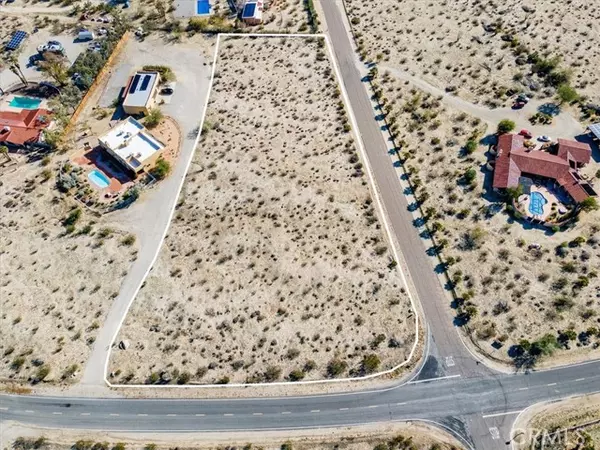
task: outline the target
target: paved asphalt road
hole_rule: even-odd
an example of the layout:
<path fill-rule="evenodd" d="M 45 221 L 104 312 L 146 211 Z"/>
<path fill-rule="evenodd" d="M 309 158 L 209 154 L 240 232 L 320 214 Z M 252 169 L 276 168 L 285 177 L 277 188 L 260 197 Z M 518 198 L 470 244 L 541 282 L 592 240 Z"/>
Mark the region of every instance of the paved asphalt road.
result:
<path fill-rule="evenodd" d="M 481 436 L 474 434 L 473 438 L 481 449 L 505 448 L 504 439 L 487 441 L 491 435 L 487 427 L 499 426 L 498 421 L 508 418 L 511 424 L 516 414 L 501 415 L 487 418 L 482 416 L 516 412 L 540 400 L 550 400 L 597 390 L 600 385 L 600 361 L 575 367 L 520 375 L 501 375 L 494 377 L 456 377 L 424 382 L 419 381 L 386 390 L 361 392 L 347 394 L 288 398 L 274 398 L 227 400 L 150 400 L 32 397 L 26 396 L 0 396 L 0 411 L 2 420 L 12 420 L 44 427 L 96 429 L 108 431 L 164 432 L 183 431 L 221 431 L 313 428 L 415 419 L 433 420 L 450 428 L 461 435 L 473 434 L 468 424 L 474 419 L 487 421 Z"/>
<path fill-rule="evenodd" d="M 345 26 L 345 18 L 336 0 L 325 0 L 322 5 L 335 53 L 359 128 L 358 133 L 365 144 L 367 155 L 393 230 L 400 244 L 427 321 L 430 338 L 430 350 L 425 365 L 415 381 L 387 389 L 309 397 L 212 400 L 148 400 L 14 396 L 0 395 L 0 419 L 55 428 L 71 428 L 142 432 L 265 430 L 330 427 L 405 420 L 429 420 L 446 427 L 471 447 L 487 450 L 508 448 L 510 427 L 518 412 L 534 403 L 600 391 L 600 361 L 547 371 L 515 375 L 495 373 L 475 361 L 462 344 L 458 334 L 452 326 L 452 312 L 416 229 L 412 225 L 412 217 L 387 151 L 387 145 L 377 122 L 356 62 L 356 57 Z"/>

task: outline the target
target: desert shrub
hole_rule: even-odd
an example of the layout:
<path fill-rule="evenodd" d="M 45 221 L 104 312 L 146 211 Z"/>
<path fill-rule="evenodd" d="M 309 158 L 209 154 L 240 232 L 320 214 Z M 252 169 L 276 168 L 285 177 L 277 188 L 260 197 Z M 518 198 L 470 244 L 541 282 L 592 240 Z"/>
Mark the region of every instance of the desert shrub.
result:
<path fill-rule="evenodd" d="M 500 134 L 509 133 L 515 129 L 516 125 L 514 121 L 507 119 L 503 119 L 498 123 L 497 130 L 498 134 Z"/>
<path fill-rule="evenodd" d="M 72 226 L 74 226 L 79 220 L 81 218 L 82 212 L 80 208 L 76 208 L 78 209 L 73 210 L 62 222 L 65 227 Z"/>
<path fill-rule="evenodd" d="M 281 368 L 277 366 L 268 366 L 264 373 L 264 378 L 266 382 L 271 382 L 275 381 L 280 378 L 281 374 Z"/>
<path fill-rule="evenodd" d="M 171 166 L 169 162 L 161 157 L 157 161 L 155 167 L 150 171 L 151 175 L 155 177 L 156 179 L 161 180 L 165 178 L 169 173 L 171 169 Z"/>
<path fill-rule="evenodd" d="M 136 240 L 136 239 L 135 235 L 131 234 L 126 235 L 121 241 L 122 244 L 128 246 L 130 246 L 134 244 Z"/>
<path fill-rule="evenodd" d="M 368 354 L 370 355 L 365 355 L 362 361 L 361 366 L 362 372 L 368 374 L 375 372 L 379 367 L 381 362 L 379 357 L 375 354 Z"/>
<path fill-rule="evenodd" d="M 298 369 L 291 371 L 288 377 L 291 381 L 298 381 L 302 380 L 305 376 L 306 375 L 305 372 L 299 369 Z"/>
<path fill-rule="evenodd" d="M 471 139 L 472 140 L 468 140 L 464 147 L 466 153 L 470 155 L 471 154 L 475 152 L 478 146 L 476 141 Z"/>
<path fill-rule="evenodd" d="M 152 108 L 148 113 L 144 120 L 144 124 L 147 128 L 151 129 L 156 127 L 160 122 L 163 118 L 163 114 L 161 110 L 158 108 Z"/>
<path fill-rule="evenodd" d="M 44 437 L 40 437 L 36 439 L 22 437 L 18 437 L 13 443 L 12 448 L 15 450 L 36 450 L 47 446 L 47 439 Z"/>
<path fill-rule="evenodd" d="M 347 362 L 338 358 L 334 358 L 328 363 L 327 368 L 327 375 L 332 378 L 336 377 L 344 373 L 348 366 Z"/>
<path fill-rule="evenodd" d="M 75 442 L 76 443 L 72 446 L 72 450 L 91 450 L 91 449 L 94 444 L 94 442 L 89 440 L 79 440 Z"/>
<path fill-rule="evenodd" d="M 143 66 L 143 71 L 151 71 L 158 72 L 160 75 L 161 83 L 175 81 L 176 77 L 171 67 L 162 65 L 147 65 Z"/>

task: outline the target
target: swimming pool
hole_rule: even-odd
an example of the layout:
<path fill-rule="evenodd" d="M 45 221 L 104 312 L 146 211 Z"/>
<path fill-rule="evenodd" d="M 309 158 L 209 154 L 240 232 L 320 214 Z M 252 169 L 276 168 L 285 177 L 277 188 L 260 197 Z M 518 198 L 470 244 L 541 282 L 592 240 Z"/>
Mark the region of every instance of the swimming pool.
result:
<path fill-rule="evenodd" d="M 101 172 L 97 170 L 92 170 L 92 171 L 88 173 L 88 179 L 99 188 L 105 188 L 109 186 L 110 184 L 110 180 Z"/>
<path fill-rule="evenodd" d="M 529 211 L 531 214 L 541 216 L 544 212 L 544 206 L 547 202 L 546 198 L 539 192 L 535 191 L 531 192 L 529 206 Z"/>
<path fill-rule="evenodd" d="M 26 109 L 37 109 L 41 103 L 42 100 L 40 99 L 28 97 L 15 97 L 10 101 L 9 106 L 17 108 Z"/>

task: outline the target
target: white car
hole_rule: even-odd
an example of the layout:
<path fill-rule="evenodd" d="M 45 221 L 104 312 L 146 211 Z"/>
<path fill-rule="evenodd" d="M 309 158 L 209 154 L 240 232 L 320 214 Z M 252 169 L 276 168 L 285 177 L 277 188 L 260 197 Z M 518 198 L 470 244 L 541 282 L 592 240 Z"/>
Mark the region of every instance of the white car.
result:
<path fill-rule="evenodd" d="M 543 135 L 538 137 L 538 140 L 542 142 L 551 142 L 551 138 L 550 137 L 546 135 Z"/>
<path fill-rule="evenodd" d="M 62 54 L 64 52 L 64 48 L 60 42 L 56 41 L 50 41 L 46 44 L 43 44 L 39 46 L 38 46 L 37 50 L 39 53 L 50 52 Z"/>

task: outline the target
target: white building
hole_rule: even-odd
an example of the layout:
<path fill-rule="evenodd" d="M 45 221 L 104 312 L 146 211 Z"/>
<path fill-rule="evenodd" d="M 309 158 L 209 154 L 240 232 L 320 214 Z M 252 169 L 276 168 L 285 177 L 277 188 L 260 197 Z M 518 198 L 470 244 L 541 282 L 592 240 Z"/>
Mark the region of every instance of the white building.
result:
<path fill-rule="evenodd" d="M 143 125 L 133 118 L 129 117 L 99 138 L 99 142 L 102 147 L 122 165 L 127 169 L 137 175 L 144 170 L 153 167 L 159 157 L 164 149 L 164 145 L 156 139 L 147 131 Z"/>
<path fill-rule="evenodd" d="M 263 7 L 263 0 L 247 0 L 243 8 L 241 17 L 243 21 L 251 25 L 257 25 L 262 23 Z"/>
<path fill-rule="evenodd" d="M 155 99 L 160 79 L 159 72 L 153 72 L 139 71 L 130 77 L 127 85 L 125 89 L 123 107 L 125 113 L 134 115 L 141 114 L 148 114 L 149 110 L 155 105 Z"/>

